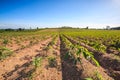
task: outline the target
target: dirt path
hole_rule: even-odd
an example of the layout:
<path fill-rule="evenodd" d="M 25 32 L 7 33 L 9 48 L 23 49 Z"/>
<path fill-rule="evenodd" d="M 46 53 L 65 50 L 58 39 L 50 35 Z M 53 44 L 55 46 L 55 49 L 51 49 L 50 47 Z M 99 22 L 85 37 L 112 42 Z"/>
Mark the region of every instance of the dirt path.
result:
<path fill-rule="evenodd" d="M 1 64 L 0 67 L 1 71 L 0 69 L 0 80 L 3 80 L 3 74 L 4 74 L 11 71 L 16 69 L 17 66 L 21 66 L 27 62 L 32 60 L 32 56 L 33 57 L 37 54 L 39 54 L 35 51 L 38 50 L 42 49 L 42 47 L 43 47 L 52 40 L 50 39 L 52 38 L 46 40 L 42 42 L 40 42 L 40 43 L 28 48 L 24 49 L 20 51 L 14 55 L 10 57 L 9 57 L 1 62 L 0 63 Z"/>

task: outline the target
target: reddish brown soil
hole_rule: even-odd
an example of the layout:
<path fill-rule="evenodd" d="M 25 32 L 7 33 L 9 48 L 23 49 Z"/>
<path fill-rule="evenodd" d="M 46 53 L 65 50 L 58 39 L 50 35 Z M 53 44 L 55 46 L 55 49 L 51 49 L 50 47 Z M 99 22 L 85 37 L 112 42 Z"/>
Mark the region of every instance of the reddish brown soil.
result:
<path fill-rule="evenodd" d="M 17 73 L 16 66 L 21 66 L 26 63 L 31 61 L 32 60 L 32 56 L 33 57 L 37 54 L 38 54 L 36 51 L 36 50 L 40 50 L 40 47 L 43 47 L 43 44 L 47 44 L 51 39 L 48 39 L 42 42 L 40 42 L 40 43 L 25 49 L 20 51 L 12 56 L 7 58 L 7 59 L 4 60 L 0 62 L 1 66 L 0 67 L 1 71 L 0 69 L 0 79 L 3 80 L 3 76 L 2 75 L 10 72 L 15 70 Z"/>
<path fill-rule="evenodd" d="M 68 52 L 69 48 L 68 50 L 60 37 L 57 37 L 56 42 L 54 45 L 50 45 L 52 46 L 48 49 L 46 49 L 47 45 L 51 42 L 52 39 L 50 38 L 44 41 L 42 41 L 37 44 L 27 47 L 24 49 L 18 50 L 17 53 L 16 53 L 2 61 L 0 61 L 1 66 L 0 67 L 0 80 L 30 80 L 31 74 L 33 74 L 32 77 L 33 80 L 82 80 L 85 78 L 90 77 L 95 78 L 96 74 L 95 74 L 97 70 L 99 74 L 100 73 L 103 78 L 103 80 L 113 80 L 113 78 L 109 77 L 111 76 L 115 78 L 115 80 L 118 80 L 119 74 L 119 67 L 114 68 L 112 67 L 114 66 L 110 65 L 111 68 L 106 67 L 109 62 L 112 62 L 108 60 L 113 58 L 104 55 L 95 51 L 96 50 L 91 49 L 91 47 L 87 47 L 83 44 L 81 42 L 81 45 L 85 47 L 89 50 L 90 48 L 91 52 L 92 52 L 96 54 L 97 55 L 94 55 L 96 59 L 100 62 L 101 66 L 102 67 L 97 67 L 91 63 L 91 62 L 87 60 L 81 55 L 82 66 L 79 64 L 75 65 L 71 59 L 66 60 L 64 59 L 64 55 Z M 35 57 L 43 57 L 42 64 L 37 70 L 35 70 L 33 65 L 31 65 L 32 61 L 32 59 Z M 49 56 L 54 56 L 56 59 L 57 65 L 53 67 L 50 66 L 48 62 L 48 57 L 51 57 Z M 110 72 L 116 75 L 117 77 L 112 76 L 110 73 Z M 79 44 L 75 42 L 76 41 L 70 40 L 72 42 L 76 44 Z M 110 76 L 108 76 L 109 73 Z M 107 59 L 104 59 L 105 58 Z M 106 63 L 103 63 L 104 62 Z M 110 71 L 107 71 L 108 70 Z"/>
<path fill-rule="evenodd" d="M 61 61 L 59 56 L 60 52 L 59 48 L 60 46 L 60 41 L 58 37 L 57 42 L 55 45 L 53 45 L 54 48 L 48 50 L 47 53 L 48 51 L 47 56 L 44 60 L 43 61 L 42 65 L 40 69 L 41 73 L 38 73 L 37 77 L 36 75 L 35 78 L 36 76 L 35 80 L 62 80 L 62 76 L 61 67 Z M 57 65 L 58 66 L 51 67 L 49 66 L 48 59 L 47 57 L 51 57 L 49 56 L 53 56 L 56 57 Z M 56 49 L 57 48 L 59 49 Z"/>

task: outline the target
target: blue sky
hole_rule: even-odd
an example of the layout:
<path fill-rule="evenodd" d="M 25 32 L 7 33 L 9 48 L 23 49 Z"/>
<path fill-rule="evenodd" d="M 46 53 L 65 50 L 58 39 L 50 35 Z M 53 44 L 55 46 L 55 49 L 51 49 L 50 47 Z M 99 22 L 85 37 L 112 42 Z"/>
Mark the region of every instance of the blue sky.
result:
<path fill-rule="evenodd" d="M 80 27 L 84 27 L 88 26 L 92 28 L 102 28 L 107 26 L 108 25 L 113 27 L 116 26 L 120 26 L 120 0 L 0 0 L 0 28 L 17 28 L 21 27 L 26 28 L 33 27 L 31 28 L 42 27 L 52 27 L 67 26 Z"/>

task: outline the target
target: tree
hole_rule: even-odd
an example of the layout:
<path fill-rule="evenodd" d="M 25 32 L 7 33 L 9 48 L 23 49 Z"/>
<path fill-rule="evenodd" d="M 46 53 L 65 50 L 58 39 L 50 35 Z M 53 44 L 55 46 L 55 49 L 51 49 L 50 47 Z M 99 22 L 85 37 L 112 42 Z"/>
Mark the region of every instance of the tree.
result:
<path fill-rule="evenodd" d="M 39 29 L 38 26 L 37 29 Z"/>
<path fill-rule="evenodd" d="M 86 29 L 90 28 L 88 27 L 87 25 Z"/>
<path fill-rule="evenodd" d="M 110 26 L 106 26 L 106 29 L 109 30 L 110 28 Z"/>

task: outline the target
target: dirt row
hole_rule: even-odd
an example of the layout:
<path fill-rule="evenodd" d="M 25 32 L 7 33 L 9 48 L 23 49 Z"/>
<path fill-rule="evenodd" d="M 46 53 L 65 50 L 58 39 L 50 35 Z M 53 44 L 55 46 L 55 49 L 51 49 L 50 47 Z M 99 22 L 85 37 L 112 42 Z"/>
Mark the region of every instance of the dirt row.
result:
<path fill-rule="evenodd" d="M 110 54 L 105 54 L 97 51 L 93 48 L 83 43 L 80 43 L 74 40 L 73 39 L 66 36 L 64 36 L 74 44 L 78 44 L 86 48 L 87 50 L 88 48 L 88 51 L 95 53 L 93 54 L 96 60 L 100 63 L 101 67 L 103 67 L 108 75 L 112 77 L 116 80 L 119 80 L 120 72 L 120 61 L 117 60 L 112 58 L 112 57 L 108 55 Z"/>
<path fill-rule="evenodd" d="M 119 75 L 116 76 L 118 77 L 114 77 L 112 76 L 114 78 L 109 77 L 111 76 L 110 71 L 112 74 L 116 70 L 113 69 L 111 70 L 109 68 L 105 68 L 104 66 L 105 64 L 106 63 L 102 64 L 103 61 L 100 62 L 98 59 L 105 59 L 100 57 L 102 56 L 98 53 L 99 54 L 99 58 L 94 55 L 96 59 L 101 63 L 99 64 L 103 67 L 99 67 L 99 68 L 95 66 L 89 61 L 87 60 L 81 55 L 81 58 L 82 66 L 79 64 L 75 65 L 72 60 L 69 59 L 67 60 L 64 59 L 65 54 L 70 50 L 66 48 L 66 46 L 62 40 L 63 39 L 59 36 L 57 36 L 55 40 L 54 39 L 55 43 L 50 45 L 48 48 L 49 43 L 50 44 L 52 40 L 52 38 L 50 38 L 46 40 L 34 45 L 18 51 L 15 55 L 11 56 L 0 62 L 1 66 L 0 67 L 0 80 L 31 80 L 29 79 L 38 80 L 83 80 L 84 78 L 93 77 L 99 75 L 96 73 L 100 73 L 103 76 L 104 80 L 114 80 L 112 79 L 118 80 Z M 32 66 L 32 61 L 34 57 L 42 57 L 42 63 L 40 67 L 35 71 L 33 64 Z M 55 58 L 55 66 L 50 66 L 49 59 L 50 57 Z M 68 37 L 66 38 L 74 44 L 79 44 Z M 82 45 L 83 46 L 89 50 L 89 48 Z M 93 52 L 95 53 L 93 49 L 91 52 Z M 110 76 L 108 76 L 109 74 Z"/>
<path fill-rule="evenodd" d="M 48 39 L 44 41 L 34 45 L 30 47 L 19 51 L 15 54 L 10 57 L 9 57 L 4 60 L 0 62 L 1 66 L 0 67 L 1 71 L 0 69 L 0 80 L 4 80 L 5 77 L 5 80 L 9 80 L 13 80 L 11 78 L 9 79 L 9 77 L 13 76 L 11 75 L 16 76 L 19 74 L 15 74 L 21 71 L 22 70 L 24 69 L 22 68 L 26 68 L 26 65 L 31 61 L 34 56 L 38 54 L 37 50 L 42 50 L 43 47 L 48 44 L 51 40 L 51 38 Z M 6 78 L 6 76 L 4 75 L 8 74 L 7 77 L 7 79 Z"/>
<path fill-rule="evenodd" d="M 102 42 L 103 45 L 106 46 L 106 51 L 105 49 L 106 53 L 109 53 L 112 57 L 117 56 L 116 57 L 120 58 L 120 51 L 116 49 L 114 49 L 110 48 L 115 46 L 111 44 L 107 44 L 105 43 L 110 41 L 111 40 L 106 40 L 106 42 Z M 88 38 L 84 38 L 78 37 L 75 39 L 81 40 L 79 41 L 84 40 L 88 40 L 90 42 L 94 42 L 95 41 L 94 37 L 93 40 L 92 40 Z M 102 40 L 102 39 L 103 38 L 99 39 Z M 88 45 L 90 46 L 89 43 Z M 84 43 L 84 42 L 83 41 L 83 43 Z M 92 47 L 92 46 L 91 45 L 91 47 Z M 113 55 L 114 55 L 114 56 L 113 56 Z"/>
<path fill-rule="evenodd" d="M 29 79 L 36 80 L 62 80 L 61 62 L 60 55 L 60 41 L 59 37 L 56 37 L 55 42 L 55 44 L 51 44 L 51 43 L 53 40 L 54 39 L 50 38 L 44 41 L 34 45 L 18 51 L 15 56 L 14 54 L 13 56 L 6 58 L 8 59 L 3 60 L 3 62 L 0 62 L 1 65 L 2 63 L 0 74 L 0 80 L 31 80 Z M 37 57 L 35 58 L 40 57 L 42 57 L 42 63 L 40 67 L 35 70 L 33 65 L 32 64 L 33 58 Z M 56 65 L 51 67 L 48 59 L 51 57 L 54 57 L 56 59 L 56 63 L 55 63 Z"/>
<path fill-rule="evenodd" d="M 64 78 L 63 76 L 64 79 L 62 80 L 84 80 L 86 78 L 90 78 L 90 77 L 94 79 L 94 80 L 98 80 L 100 79 L 96 79 L 99 77 L 95 74 L 98 73 L 102 76 L 103 80 L 114 80 L 109 76 L 108 76 L 103 68 L 99 67 L 97 67 L 92 64 L 81 55 L 80 60 L 81 58 L 82 66 L 79 64 L 75 65 L 73 62 L 73 60 L 67 59 L 69 60 L 64 60 L 64 56 L 66 52 L 67 53 L 69 49 L 67 49 L 65 48 L 65 44 L 63 44 L 65 43 L 61 44 L 61 60 L 63 60 L 62 63 L 63 61 L 62 66 L 63 74 Z"/>
<path fill-rule="evenodd" d="M 41 40 L 36 41 L 38 40 L 35 41 L 32 41 L 28 40 L 30 41 L 26 40 L 28 41 L 24 41 L 18 44 L 17 44 L 13 42 L 13 44 L 11 45 L 7 45 L 6 47 L 12 50 L 17 53 L 18 52 L 23 49 L 30 47 L 36 44 L 40 44 L 38 43 L 43 41 Z M 47 36 L 46 39 L 48 39 L 52 36 Z"/>
<path fill-rule="evenodd" d="M 56 43 L 52 45 L 50 45 L 51 47 L 45 52 L 47 53 L 46 56 L 42 62 L 43 62 L 41 67 L 40 68 L 41 71 L 40 74 L 39 74 L 35 77 L 38 77 L 34 80 L 62 80 L 61 64 L 60 53 L 60 40 L 58 36 L 55 41 L 56 41 Z M 49 63 L 49 59 L 47 58 L 55 58 L 55 63 L 53 60 L 54 65 L 53 65 Z M 40 54 L 36 56 L 41 56 L 41 54 Z"/>

